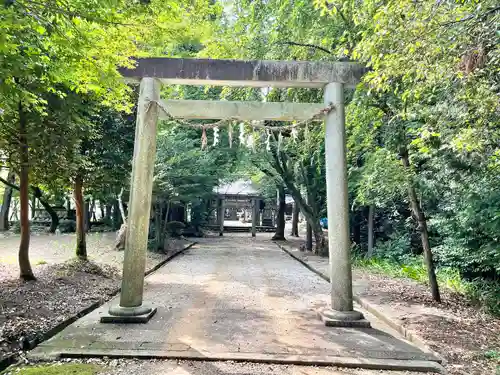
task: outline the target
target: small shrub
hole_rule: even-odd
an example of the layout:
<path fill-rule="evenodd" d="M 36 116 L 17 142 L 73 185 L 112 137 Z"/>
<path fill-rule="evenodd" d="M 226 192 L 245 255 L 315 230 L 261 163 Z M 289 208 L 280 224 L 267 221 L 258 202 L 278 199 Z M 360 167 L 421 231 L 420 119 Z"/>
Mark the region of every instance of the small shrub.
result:
<path fill-rule="evenodd" d="M 408 254 L 411 254 L 411 241 L 410 234 L 406 233 L 398 233 L 396 232 L 391 235 L 390 239 L 383 241 L 377 241 L 376 245 L 374 249 L 374 256 L 380 258 L 389 259 L 395 261 L 397 261 L 408 256 Z"/>
<path fill-rule="evenodd" d="M 74 220 L 65 219 L 61 220 L 58 227 L 61 233 L 72 233 L 76 231 L 76 221 Z"/>
<path fill-rule="evenodd" d="M 470 282 L 465 282 L 464 287 L 465 292 L 464 293 L 470 300 L 483 307 L 486 312 L 500 317 L 500 281 L 488 281 L 481 279 L 476 279 Z"/>
<path fill-rule="evenodd" d="M 42 259 L 38 260 L 34 263 L 37 265 L 43 265 L 47 264 L 47 261 L 46 261 Z"/>
<path fill-rule="evenodd" d="M 449 267 L 445 267 L 437 269 L 437 277 L 439 285 L 444 286 L 449 289 L 460 294 L 466 294 L 466 283 L 462 278 L 458 269 L 453 268 Z"/>
<path fill-rule="evenodd" d="M 171 237 L 180 237 L 182 233 L 183 229 L 187 226 L 183 223 L 178 221 L 171 221 L 166 224 L 166 226 L 167 234 Z"/>

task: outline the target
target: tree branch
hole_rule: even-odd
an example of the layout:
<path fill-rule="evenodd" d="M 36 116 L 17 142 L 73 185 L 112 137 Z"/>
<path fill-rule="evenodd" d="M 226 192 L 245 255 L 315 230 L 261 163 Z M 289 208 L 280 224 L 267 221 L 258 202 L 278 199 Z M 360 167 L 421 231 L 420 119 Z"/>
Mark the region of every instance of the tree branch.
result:
<path fill-rule="evenodd" d="M 312 48 L 322 51 L 329 54 L 333 55 L 334 53 L 326 48 L 319 46 L 311 44 L 294 42 L 292 41 L 285 41 L 285 42 L 278 43 L 281 44 L 294 46 L 298 46 Z"/>
<path fill-rule="evenodd" d="M 24 4 L 22 1 L 18 1 L 15 3 L 30 11 L 38 10 L 38 14 L 49 11 L 65 16 L 68 21 L 72 21 L 73 18 L 81 18 L 86 20 L 90 22 L 94 22 L 98 24 L 133 27 L 138 27 L 141 25 L 135 24 L 131 24 L 112 21 L 101 18 L 97 18 L 90 15 L 77 12 L 71 10 L 67 4 L 66 10 L 54 3 L 44 3 L 32 0 L 26 0 Z M 30 14 L 36 18 L 41 21 L 34 13 Z M 29 7 L 26 3 L 31 5 L 34 7 Z"/>
<path fill-rule="evenodd" d="M 447 26 L 454 24 L 468 21 L 476 18 L 480 20 L 484 19 L 491 14 L 500 11 L 500 6 L 498 6 L 487 10 L 481 14 L 479 15 L 471 15 L 458 20 L 454 20 L 439 25 L 442 27 Z"/>
<path fill-rule="evenodd" d="M 43 197 L 43 193 L 39 187 L 37 186 L 29 186 L 33 193 L 33 196 L 39 199 L 40 203 L 45 206 L 49 206 L 50 208 L 50 204 L 46 201 L 45 201 Z M 0 182 L 18 191 L 20 191 L 20 187 L 17 185 L 8 181 L 1 177 L 0 178 Z"/>
<path fill-rule="evenodd" d="M 122 196 L 124 189 L 122 188 L 117 198 L 119 205 L 119 207 L 123 223 L 125 224 L 127 223 L 127 219 L 125 213 L 123 204 L 122 200 Z"/>
<path fill-rule="evenodd" d="M 341 10 L 339 6 L 334 3 L 329 3 L 331 2 L 326 1 L 325 4 L 330 11 L 333 8 L 335 8 L 337 12 L 340 16 L 346 25 L 349 25 L 350 23 Z"/>
<path fill-rule="evenodd" d="M 1 177 L 0 178 L 0 182 L 4 183 L 5 185 L 10 187 L 14 189 L 19 191 L 20 189 L 20 187 L 8 181 Z"/>

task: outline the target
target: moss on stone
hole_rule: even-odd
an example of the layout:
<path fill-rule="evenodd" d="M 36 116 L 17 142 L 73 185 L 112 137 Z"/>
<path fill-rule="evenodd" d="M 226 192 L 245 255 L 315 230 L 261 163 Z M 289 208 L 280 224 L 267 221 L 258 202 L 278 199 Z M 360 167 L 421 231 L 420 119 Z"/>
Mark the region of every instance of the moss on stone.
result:
<path fill-rule="evenodd" d="M 92 364 L 52 364 L 50 365 L 33 366 L 29 366 L 13 369 L 15 370 L 7 370 L 1 374 L 8 374 L 13 373 L 17 375 L 94 375 L 98 374 L 102 367 Z"/>

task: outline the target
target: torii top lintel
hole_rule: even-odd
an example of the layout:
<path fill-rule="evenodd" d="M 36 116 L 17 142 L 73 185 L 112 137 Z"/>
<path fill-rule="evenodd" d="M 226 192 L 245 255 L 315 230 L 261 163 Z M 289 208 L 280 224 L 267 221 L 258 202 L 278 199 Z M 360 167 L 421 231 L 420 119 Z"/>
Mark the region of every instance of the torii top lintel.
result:
<path fill-rule="evenodd" d="M 320 88 L 331 82 L 340 82 L 352 87 L 356 85 L 367 70 L 364 66 L 354 62 L 320 62 L 298 61 L 259 61 L 200 59 L 172 58 L 141 58 L 136 60 L 136 67 L 132 69 L 121 69 L 121 74 L 127 79 L 139 80 L 144 77 L 152 77 L 160 79 L 163 83 L 170 84 L 263 87 L 299 87 Z"/>

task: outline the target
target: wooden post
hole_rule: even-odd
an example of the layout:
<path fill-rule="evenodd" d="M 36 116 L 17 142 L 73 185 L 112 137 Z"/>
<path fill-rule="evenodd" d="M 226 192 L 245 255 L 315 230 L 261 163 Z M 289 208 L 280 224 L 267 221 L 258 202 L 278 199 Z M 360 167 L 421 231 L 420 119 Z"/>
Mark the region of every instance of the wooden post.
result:
<path fill-rule="evenodd" d="M 219 229 L 219 236 L 223 236 L 224 228 L 224 212 L 225 214 L 224 200 L 223 198 L 219 198 L 219 209 L 218 213 Z"/>
<path fill-rule="evenodd" d="M 252 216 L 252 227 L 251 229 L 252 237 L 256 237 L 257 216 L 257 210 L 258 208 L 257 199 L 253 198 L 255 199 L 252 199 L 252 212 L 251 210 Z"/>
<path fill-rule="evenodd" d="M 101 322 L 145 322 L 155 313 L 156 309 L 143 305 L 143 289 L 150 216 L 152 196 L 153 176 L 156 153 L 157 122 L 159 109 L 156 103 L 160 98 L 161 83 L 153 78 L 142 78 L 140 86 L 140 91 L 135 136 L 128 218 L 123 269 L 123 275 L 120 299 L 120 305 L 111 307 L 109 311 L 110 316 L 101 318 Z"/>
<path fill-rule="evenodd" d="M 334 104 L 334 110 L 327 115 L 325 123 L 326 127 L 325 140 L 326 170 L 329 253 L 329 263 L 331 283 L 331 308 L 321 312 L 322 318 L 326 325 L 333 326 L 369 326 L 368 322 L 364 320 L 362 314 L 353 310 L 352 279 L 350 244 L 349 217 L 345 128 L 344 99 L 344 88 L 342 83 L 330 83 L 325 87 L 324 100 L 325 105 Z"/>

